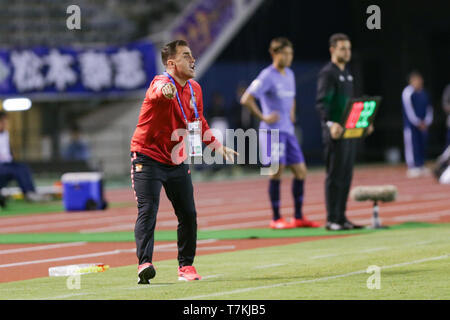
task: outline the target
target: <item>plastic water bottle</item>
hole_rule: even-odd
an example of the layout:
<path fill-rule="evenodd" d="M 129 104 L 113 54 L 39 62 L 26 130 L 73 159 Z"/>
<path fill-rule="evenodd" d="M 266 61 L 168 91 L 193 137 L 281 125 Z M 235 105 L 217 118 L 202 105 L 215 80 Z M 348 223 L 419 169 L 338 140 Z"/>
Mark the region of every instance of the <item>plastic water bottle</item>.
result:
<path fill-rule="evenodd" d="M 53 267 L 49 268 L 49 276 L 66 276 L 86 274 L 90 273 L 103 272 L 109 269 L 109 265 L 107 265 L 100 263 L 90 263 L 86 264 L 82 264 L 72 265 Z"/>

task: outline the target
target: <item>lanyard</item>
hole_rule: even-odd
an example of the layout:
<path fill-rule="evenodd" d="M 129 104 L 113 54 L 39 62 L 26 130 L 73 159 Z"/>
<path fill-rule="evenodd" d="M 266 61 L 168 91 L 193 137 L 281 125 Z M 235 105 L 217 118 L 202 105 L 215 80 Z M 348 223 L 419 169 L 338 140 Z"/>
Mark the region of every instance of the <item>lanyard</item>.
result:
<path fill-rule="evenodd" d="M 196 119 L 199 119 L 199 117 L 197 109 L 196 101 L 191 83 L 188 80 L 187 82 L 189 85 L 192 99 L 194 107 L 194 110 Z M 188 120 L 183 108 L 178 92 L 178 89 L 176 92 L 176 96 L 181 110 L 186 122 L 188 122 Z M 171 81 L 174 85 L 176 87 L 175 81 L 174 80 L 172 76 L 166 72 L 164 72 L 164 76 L 165 74 Z"/>

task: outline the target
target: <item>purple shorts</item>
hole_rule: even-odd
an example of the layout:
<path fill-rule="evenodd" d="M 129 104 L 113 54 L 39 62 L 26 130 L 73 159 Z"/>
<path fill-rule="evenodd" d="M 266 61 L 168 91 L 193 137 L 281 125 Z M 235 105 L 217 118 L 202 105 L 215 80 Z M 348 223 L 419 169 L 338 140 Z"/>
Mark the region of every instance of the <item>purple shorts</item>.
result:
<path fill-rule="evenodd" d="M 259 135 L 260 153 L 261 165 L 270 165 L 272 161 L 276 161 L 276 154 L 278 151 L 279 158 L 278 163 L 284 165 L 288 165 L 300 163 L 304 163 L 305 162 L 303 154 L 297 139 L 295 135 L 285 132 L 279 131 L 279 142 L 272 142 L 270 130 L 265 133 L 261 130 Z"/>

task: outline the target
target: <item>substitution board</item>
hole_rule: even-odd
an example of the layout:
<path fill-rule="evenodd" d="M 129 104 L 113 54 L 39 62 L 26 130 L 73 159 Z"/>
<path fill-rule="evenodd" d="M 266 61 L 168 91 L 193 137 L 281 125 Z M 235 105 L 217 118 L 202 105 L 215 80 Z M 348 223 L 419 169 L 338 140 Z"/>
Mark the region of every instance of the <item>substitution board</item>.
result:
<path fill-rule="evenodd" d="M 373 123 L 375 115 L 379 107 L 381 101 L 381 97 L 377 96 L 373 97 L 369 97 L 355 98 L 349 99 L 345 110 L 343 116 L 341 123 L 342 127 L 344 128 L 344 132 L 341 138 L 346 139 L 357 138 L 361 138 L 366 136 L 368 131 L 369 126 Z"/>

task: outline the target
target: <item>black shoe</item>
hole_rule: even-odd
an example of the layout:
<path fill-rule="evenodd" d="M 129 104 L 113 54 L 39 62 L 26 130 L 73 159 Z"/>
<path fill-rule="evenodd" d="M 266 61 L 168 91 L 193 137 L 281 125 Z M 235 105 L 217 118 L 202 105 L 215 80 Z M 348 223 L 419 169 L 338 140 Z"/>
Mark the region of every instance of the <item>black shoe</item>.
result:
<path fill-rule="evenodd" d="M 144 266 L 138 273 L 138 284 L 150 284 L 150 282 L 149 280 L 155 277 L 156 273 L 156 271 L 153 265 L 149 263 L 148 262 L 148 266 Z"/>
<path fill-rule="evenodd" d="M 344 226 L 340 224 L 332 222 L 327 222 L 325 228 L 329 231 L 339 231 L 344 230 Z"/>
<path fill-rule="evenodd" d="M 347 220 L 345 223 L 344 221 L 343 228 L 346 230 L 358 229 L 362 229 L 366 227 L 364 226 L 355 224 Z"/>

